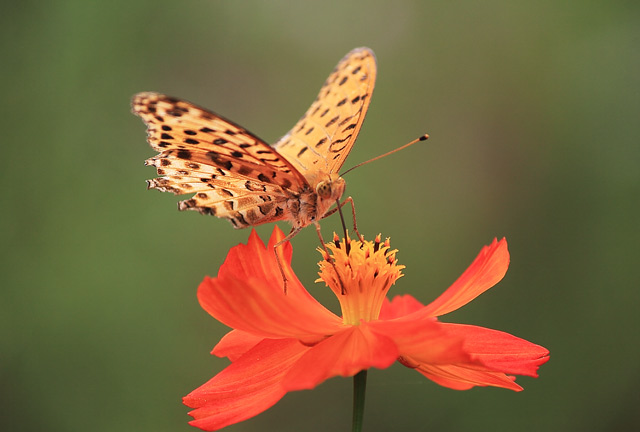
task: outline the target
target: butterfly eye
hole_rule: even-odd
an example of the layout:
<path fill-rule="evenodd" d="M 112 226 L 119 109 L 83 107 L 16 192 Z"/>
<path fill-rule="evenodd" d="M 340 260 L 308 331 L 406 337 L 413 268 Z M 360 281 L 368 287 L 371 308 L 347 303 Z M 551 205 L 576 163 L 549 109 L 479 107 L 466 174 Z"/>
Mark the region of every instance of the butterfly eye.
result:
<path fill-rule="evenodd" d="M 331 183 L 326 181 L 319 182 L 316 188 L 316 193 L 322 198 L 331 198 L 332 191 L 331 188 Z"/>

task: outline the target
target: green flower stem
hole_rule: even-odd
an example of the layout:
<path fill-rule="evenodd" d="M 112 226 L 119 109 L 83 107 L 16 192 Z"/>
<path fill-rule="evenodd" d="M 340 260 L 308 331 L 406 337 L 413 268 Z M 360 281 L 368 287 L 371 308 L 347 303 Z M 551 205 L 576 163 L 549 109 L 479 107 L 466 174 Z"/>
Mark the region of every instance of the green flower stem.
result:
<path fill-rule="evenodd" d="M 366 390 L 367 370 L 362 370 L 353 377 L 354 388 L 353 397 L 353 411 L 352 432 L 361 432 L 362 430 Z"/>

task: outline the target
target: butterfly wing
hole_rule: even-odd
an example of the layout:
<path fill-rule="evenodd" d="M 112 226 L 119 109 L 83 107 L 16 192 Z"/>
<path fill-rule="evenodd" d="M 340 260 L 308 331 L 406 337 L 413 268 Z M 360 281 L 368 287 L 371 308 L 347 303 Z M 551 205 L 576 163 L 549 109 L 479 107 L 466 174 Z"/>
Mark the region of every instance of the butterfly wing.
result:
<path fill-rule="evenodd" d="M 274 145 L 275 149 L 302 173 L 318 170 L 328 173 L 335 173 L 340 169 L 348 155 L 356 139 L 365 117 L 374 87 L 376 75 L 376 61 L 373 52 L 367 48 L 357 48 L 348 53 L 338 64 L 323 85 L 316 99 L 307 111 L 294 127 Z"/>
<path fill-rule="evenodd" d="M 193 209 L 227 219 L 237 228 L 285 219 L 285 203 L 288 198 L 287 191 L 297 192 L 307 185 L 306 180 L 295 167 L 265 142 L 240 126 L 214 113 L 187 102 L 156 93 L 139 93 L 133 97 L 132 110 L 147 124 L 148 142 L 159 154 L 147 160 L 145 164 L 155 166 L 160 177 L 147 182 L 149 187 L 178 194 L 194 193 L 193 197 L 179 203 L 179 210 Z"/>

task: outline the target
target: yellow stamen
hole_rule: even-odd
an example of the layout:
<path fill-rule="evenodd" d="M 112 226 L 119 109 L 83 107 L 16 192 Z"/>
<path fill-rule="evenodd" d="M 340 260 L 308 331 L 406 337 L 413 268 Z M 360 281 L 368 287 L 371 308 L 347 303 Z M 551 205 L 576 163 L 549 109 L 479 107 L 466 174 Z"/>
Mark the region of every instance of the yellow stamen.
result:
<path fill-rule="evenodd" d="M 319 249 L 323 256 L 323 260 L 319 262 L 320 272 L 318 281 L 324 281 L 336 295 L 341 305 L 344 324 L 357 325 L 363 320 L 368 321 L 377 319 L 384 299 L 388 291 L 398 278 L 402 277 L 402 270 L 405 266 L 398 265 L 395 258 L 397 250 L 390 250 L 390 242 L 388 237 L 382 245 L 380 234 L 374 241 L 368 241 L 352 240 L 348 237 L 341 243 L 335 235 L 333 243 L 325 244 L 332 254 L 333 264 L 325 257 L 324 249 Z"/>

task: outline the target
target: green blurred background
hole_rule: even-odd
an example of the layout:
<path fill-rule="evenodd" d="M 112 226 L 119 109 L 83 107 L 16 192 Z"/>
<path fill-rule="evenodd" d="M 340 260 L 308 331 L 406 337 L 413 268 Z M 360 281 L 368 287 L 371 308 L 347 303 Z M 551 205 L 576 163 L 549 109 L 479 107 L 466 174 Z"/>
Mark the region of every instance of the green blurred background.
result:
<path fill-rule="evenodd" d="M 0 354 L 0 429 L 4 431 L 190 431 L 181 397 L 210 378 L 227 363 L 208 354 L 226 328 L 207 315 L 196 302 L 196 287 L 205 275 L 214 275 L 231 245 L 247 241 L 249 230 L 236 231 L 225 221 L 176 210 L 177 197 L 146 190 L 144 180 L 155 174 L 141 162 L 154 154 L 145 141 L 144 125 L 130 113 L 129 100 L 135 92 L 153 90 L 188 99 L 231 118 L 271 143 L 288 130 L 309 106 L 324 79 L 343 55 L 356 46 L 371 46 L 378 58 L 378 81 L 368 117 L 345 168 L 394 148 L 426 132 L 431 140 L 348 174 L 348 191 L 356 200 L 361 230 L 369 238 L 379 232 L 391 238 L 407 271 L 392 293 L 410 293 L 425 303 L 439 296 L 493 237 L 507 236 L 512 256 L 510 271 L 499 285 L 444 320 L 501 329 L 550 348 L 552 360 L 540 369 L 540 379 L 518 378 L 524 393 L 486 387 L 463 392 L 444 389 L 399 365 L 369 373 L 365 431 L 628 430 L 640 427 L 639 259 L 640 161 L 640 3 L 629 1 L 452 2 L 410 1 L 109 1 L 4 2 L 1 19 L 2 144 Z M 334 378 L 314 390 L 289 394 L 271 410 L 228 431 L 300 431 L 349 430 L 351 410 L 351 380 Z M 296 237 L 294 268 L 313 293 L 335 309 L 335 302 L 315 280 L 318 241 L 312 228 Z M 325 237 L 340 227 L 337 216 L 322 223 Z M 258 229 L 265 237 L 272 225 Z"/>

